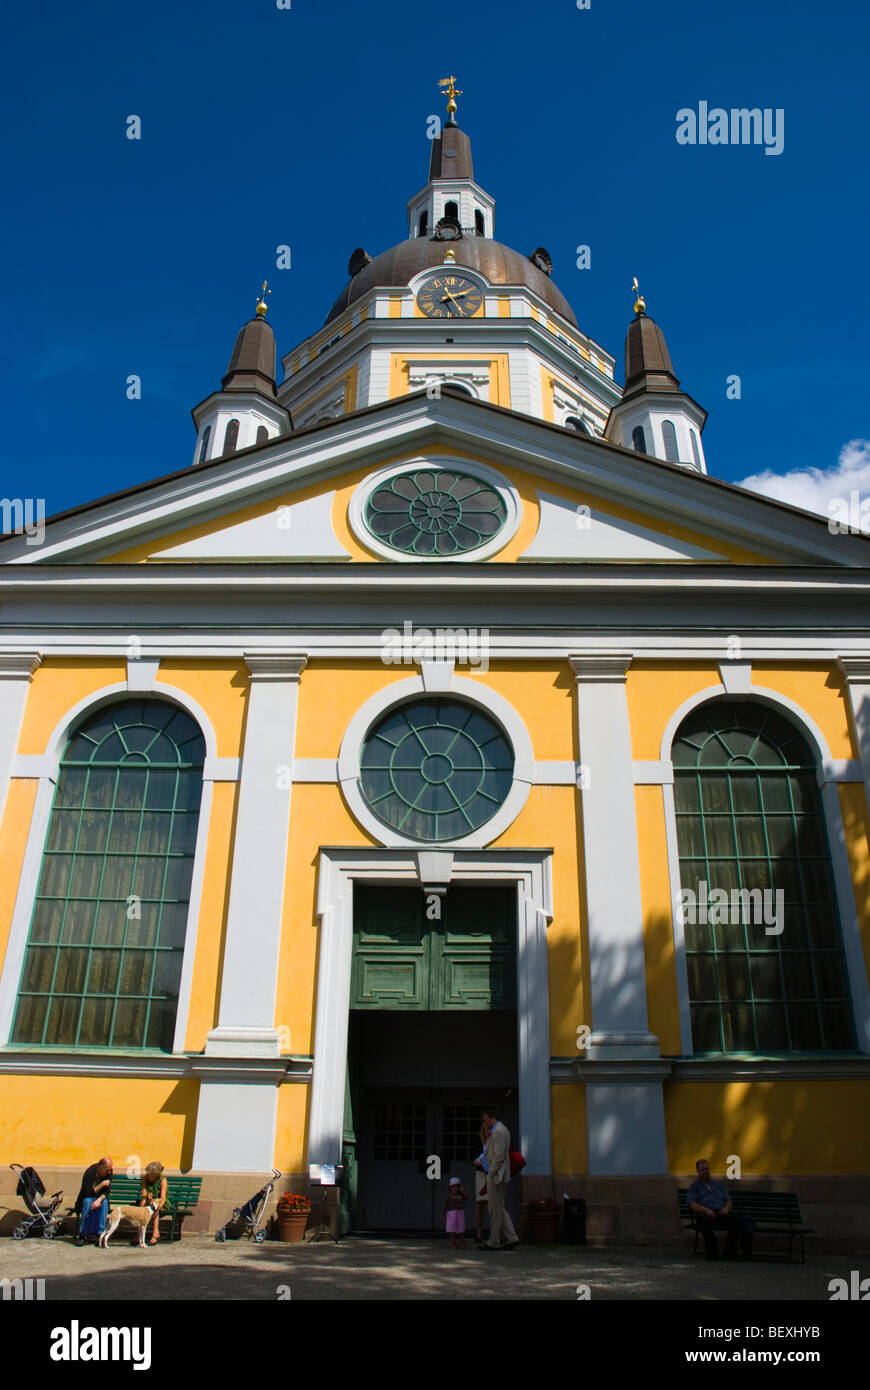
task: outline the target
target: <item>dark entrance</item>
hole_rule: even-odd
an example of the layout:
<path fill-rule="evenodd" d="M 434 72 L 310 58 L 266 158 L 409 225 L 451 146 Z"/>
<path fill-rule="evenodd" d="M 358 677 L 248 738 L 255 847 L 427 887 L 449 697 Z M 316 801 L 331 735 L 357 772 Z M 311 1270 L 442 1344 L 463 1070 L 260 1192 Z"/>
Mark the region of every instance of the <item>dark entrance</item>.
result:
<path fill-rule="evenodd" d="M 517 1127 L 516 890 L 455 887 L 448 891 L 439 917 L 427 917 L 427 901 L 420 889 L 362 888 L 355 893 L 355 931 L 350 1020 L 344 1159 L 348 1180 L 345 1225 L 359 1229 L 426 1231 L 443 1229 L 442 1204 L 450 1176 L 459 1177 L 471 1199 L 466 1209 L 467 1228 L 474 1231 L 474 1159 L 480 1151 L 481 1106 L 489 1101 L 500 1108 L 513 1135 Z M 434 1158 L 440 1163 L 440 1180 L 431 1176 Z"/>

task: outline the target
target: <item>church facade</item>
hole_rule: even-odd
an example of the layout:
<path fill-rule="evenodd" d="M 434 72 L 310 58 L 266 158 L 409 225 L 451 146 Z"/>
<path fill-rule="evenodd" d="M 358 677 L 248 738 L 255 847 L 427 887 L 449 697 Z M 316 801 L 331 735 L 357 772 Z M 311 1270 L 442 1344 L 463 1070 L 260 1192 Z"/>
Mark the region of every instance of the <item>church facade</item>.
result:
<path fill-rule="evenodd" d="M 428 182 L 407 201 L 408 237 L 375 258 L 359 248 L 323 327 L 284 357 L 281 384 L 264 300 L 239 333 L 222 386 L 192 411 L 197 434 L 192 466 L 48 519 L 41 545 L 16 532 L 0 540 L 0 1123 L 4 1157 L 63 1177 L 103 1154 L 202 1173 L 206 1225 L 274 1166 L 300 1185 L 315 1165 L 337 1166 L 342 1229 L 428 1228 L 437 1222 L 447 1173 L 470 1179 L 483 1103 L 498 1105 L 527 1160 L 521 1195 L 585 1195 L 591 1236 L 655 1239 L 677 1229 L 675 1187 L 701 1157 L 746 1185 L 798 1190 L 810 1225 L 831 1234 L 870 1228 L 870 622 L 870 540 L 710 476 L 701 438 L 706 415 L 677 379 L 664 335 L 638 298 L 626 338 L 624 387 L 611 356 L 581 330 L 542 247 L 525 256 L 495 240 L 495 201 L 475 179 L 470 141 L 451 116 L 432 144 Z"/>

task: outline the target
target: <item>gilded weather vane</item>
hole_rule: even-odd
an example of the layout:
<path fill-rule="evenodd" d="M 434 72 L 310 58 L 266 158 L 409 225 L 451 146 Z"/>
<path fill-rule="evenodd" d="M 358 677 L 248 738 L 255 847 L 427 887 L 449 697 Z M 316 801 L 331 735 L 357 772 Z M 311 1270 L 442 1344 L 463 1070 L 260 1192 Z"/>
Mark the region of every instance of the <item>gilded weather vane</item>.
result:
<path fill-rule="evenodd" d="M 260 294 L 258 297 L 256 307 L 256 315 L 261 318 L 266 315 L 268 308 L 265 298 L 266 294 L 271 294 L 272 292 L 267 286 L 268 282 L 264 280 Z"/>
<path fill-rule="evenodd" d="M 634 276 L 632 288 L 635 294 L 636 298 L 634 306 L 635 313 L 639 316 L 645 312 L 645 302 L 639 291 L 638 279 Z"/>
<path fill-rule="evenodd" d="M 451 75 L 450 77 L 438 80 L 438 84 L 442 89 L 446 88 L 446 94 L 448 98 L 447 110 L 448 116 L 447 125 L 456 124 L 454 118 L 457 108 L 456 97 L 464 93 L 455 87 L 456 78 Z"/>

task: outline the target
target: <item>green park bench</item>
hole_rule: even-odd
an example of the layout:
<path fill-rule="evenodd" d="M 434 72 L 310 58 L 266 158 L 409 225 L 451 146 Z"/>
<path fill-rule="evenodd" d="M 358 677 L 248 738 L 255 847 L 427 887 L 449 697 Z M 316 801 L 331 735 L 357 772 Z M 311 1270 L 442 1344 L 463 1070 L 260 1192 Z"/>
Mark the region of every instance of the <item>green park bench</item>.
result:
<path fill-rule="evenodd" d="M 780 1235 L 788 1238 L 788 1251 L 784 1258 L 790 1262 L 794 1240 L 799 1239 L 801 1263 L 805 1263 L 804 1236 L 813 1232 L 813 1228 L 803 1226 L 797 1195 L 792 1193 L 729 1190 L 733 1210 L 742 1217 L 754 1221 L 755 1234 Z M 695 1232 L 694 1248 L 697 1253 L 700 1231 L 687 1200 L 688 1189 L 678 1189 L 679 1215 Z"/>
<path fill-rule="evenodd" d="M 165 1234 L 167 1226 L 170 1241 L 180 1239 L 183 1219 L 195 1209 L 199 1199 L 202 1177 L 167 1176 L 167 1194 L 173 1208 L 168 1214 L 160 1216 L 161 1234 Z M 123 1205 L 138 1206 L 141 1198 L 142 1179 L 112 1176 L 109 1200 L 109 1206 Z"/>

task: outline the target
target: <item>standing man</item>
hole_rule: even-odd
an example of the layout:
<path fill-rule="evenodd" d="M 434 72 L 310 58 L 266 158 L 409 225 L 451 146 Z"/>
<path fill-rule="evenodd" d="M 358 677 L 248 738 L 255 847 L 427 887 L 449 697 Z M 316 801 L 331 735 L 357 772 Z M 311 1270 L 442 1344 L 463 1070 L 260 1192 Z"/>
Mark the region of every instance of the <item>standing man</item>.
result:
<path fill-rule="evenodd" d="M 487 1166 L 487 1196 L 490 1230 L 489 1241 L 481 1248 L 489 1250 L 511 1249 L 520 1244 L 509 1214 L 505 1210 L 506 1185 L 510 1180 L 510 1135 L 506 1127 L 498 1119 L 494 1109 L 487 1107 L 483 1112 L 483 1125 L 487 1133 L 485 1152 Z"/>
<path fill-rule="evenodd" d="M 86 1169 L 83 1175 L 79 1194 L 76 1201 L 75 1210 L 80 1217 L 79 1230 L 74 1242 L 78 1247 L 85 1244 L 85 1231 L 92 1235 L 102 1234 L 106 1228 L 109 1203 L 109 1190 L 113 1173 L 113 1166 L 111 1158 L 105 1157 Z M 95 1214 L 89 1219 L 89 1214 L 93 1210 Z"/>
<path fill-rule="evenodd" d="M 709 1165 L 706 1160 L 700 1160 L 695 1164 L 698 1177 L 688 1190 L 687 1199 L 690 1210 L 695 1214 L 697 1226 L 704 1238 L 706 1258 L 713 1260 L 720 1258 L 715 1232 L 716 1228 L 727 1230 L 724 1258 L 735 1258 L 738 1238 L 745 1258 L 751 1256 L 751 1240 L 754 1224 L 742 1218 L 732 1210 L 732 1203 L 727 1193 L 718 1181 L 711 1179 Z"/>

